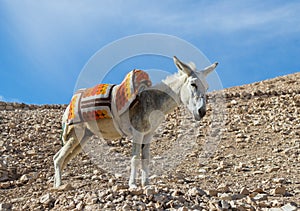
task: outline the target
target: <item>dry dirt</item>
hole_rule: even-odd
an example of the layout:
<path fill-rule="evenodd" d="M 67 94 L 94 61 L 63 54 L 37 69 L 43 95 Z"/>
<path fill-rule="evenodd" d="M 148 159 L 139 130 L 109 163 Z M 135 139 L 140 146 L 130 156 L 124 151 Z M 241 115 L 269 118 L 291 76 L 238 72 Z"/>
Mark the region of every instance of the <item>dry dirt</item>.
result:
<path fill-rule="evenodd" d="M 179 158 L 169 156 L 177 162 L 175 166 L 163 166 L 157 174 L 152 173 L 151 185 L 134 189 L 128 189 L 127 179 L 116 172 L 102 170 L 88 155 L 82 153 L 69 163 L 63 174 L 64 185 L 59 189 L 52 189 L 54 171 L 52 157 L 60 149 L 61 117 L 66 105 L 49 105 L 39 106 L 0 102 L 0 210 L 194 210 L 298 210 L 300 206 L 300 73 L 286 76 L 239 87 L 235 87 L 221 91 L 209 93 L 207 116 L 200 122 L 195 122 L 184 114 L 181 107 L 167 117 L 154 139 L 152 147 L 153 160 L 158 162 L 165 154 L 175 153 Z M 131 142 L 127 139 L 106 142 L 111 155 L 129 158 Z"/>

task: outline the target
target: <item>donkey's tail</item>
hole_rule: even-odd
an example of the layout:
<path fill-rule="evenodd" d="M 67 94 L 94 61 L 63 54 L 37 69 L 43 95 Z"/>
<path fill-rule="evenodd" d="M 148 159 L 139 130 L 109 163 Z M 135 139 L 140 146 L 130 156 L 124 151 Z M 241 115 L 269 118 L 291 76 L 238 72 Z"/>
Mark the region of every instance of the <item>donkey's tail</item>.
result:
<path fill-rule="evenodd" d="M 63 137 L 66 125 L 63 123 L 62 125 L 62 129 L 60 137 L 62 147 L 63 145 L 64 147 L 64 142 Z"/>
<path fill-rule="evenodd" d="M 67 132 L 68 130 L 68 124 L 67 124 L 69 112 L 69 104 L 65 111 L 62 118 L 62 127 L 61 138 L 60 136 L 61 140 L 62 146 L 65 144 Z"/>

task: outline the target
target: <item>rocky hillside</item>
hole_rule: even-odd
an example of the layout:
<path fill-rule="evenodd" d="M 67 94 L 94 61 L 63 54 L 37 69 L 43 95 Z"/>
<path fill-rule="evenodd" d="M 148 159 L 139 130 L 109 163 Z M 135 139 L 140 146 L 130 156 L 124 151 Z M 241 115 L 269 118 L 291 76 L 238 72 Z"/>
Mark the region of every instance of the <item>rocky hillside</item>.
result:
<path fill-rule="evenodd" d="M 217 92 L 209 93 L 209 103 L 208 112 L 204 119 L 199 123 L 184 115 L 181 107 L 167 117 L 163 125 L 159 128 L 152 145 L 153 160 L 159 160 L 161 155 L 172 152 L 178 154 L 181 148 L 184 155 L 173 168 L 161 167 L 160 172 L 151 175 L 151 185 L 143 188 L 131 189 L 127 188 L 127 179 L 121 175 L 101 168 L 94 162 L 95 158 L 82 153 L 69 163 L 63 174 L 64 185 L 58 189 L 52 189 L 54 172 L 52 158 L 61 146 L 60 136 L 61 132 L 60 120 L 66 105 L 48 105 L 40 106 L 0 102 L 0 210 L 192 210 L 296 210 L 300 208 L 300 73 L 290 75 L 239 87 L 235 87 Z M 110 153 L 128 158 L 130 153 L 130 140 L 122 139 L 106 142 Z M 178 138 L 186 134 L 192 135 L 177 143 Z M 191 148 L 183 148 L 186 143 L 192 144 Z M 166 151 L 175 146 L 178 151 Z"/>

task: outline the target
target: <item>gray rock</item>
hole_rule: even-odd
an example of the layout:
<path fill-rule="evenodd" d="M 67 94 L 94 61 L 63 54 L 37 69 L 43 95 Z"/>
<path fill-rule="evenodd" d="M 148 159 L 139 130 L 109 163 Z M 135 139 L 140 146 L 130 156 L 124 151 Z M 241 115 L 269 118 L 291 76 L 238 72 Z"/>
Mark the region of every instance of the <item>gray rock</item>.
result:
<path fill-rule="evenodd" d="M 268 195 L 266 194 L 258 194 L 252 198 L 254 201 L 260 201 L 267 200 L 268 199 Z"/>
<path fill-rule="evenodd" d="M 157 192 L 156 188 L 152 186 L 146 186 L 144 190 L 144 194 L 147 196 L 150 196 L 156 194 Z"/>
<path fill-rule="evenodd" d="M 10 203 L 0 203 L 0 211 L 10 211 L 12 208 L 12 204 Z"/>
<path fill-rule="evenodd" d="M 285 205 L 280 208 L 284 211 L 296 211 L 297 209 L 297 204 L 295 203 L 289 203 Z"/>
<path fill-rule="evenodd" d="M 286 193 L 286 188 L 283 186 L 279 186 L 281 187 L 277 187 L 271 191 L 271 194 L 276 195 L 276 194 L 285 195 Z"/>
<path fill-rule="evenodd" d="M 244 187 L 244 189 L 243 187 L 240 191 L 240 194 L 245 195 L 249 195 L 250 193 L 248 189 Z"/>
<path fill-rule="evenodd" d="M 191 190 L 190 188 L 187 194 L 190 196 L 199 196 L 197 195 L 202 196 L 206 195 L 206 192 L 203 190 L 196 187 L 193 187 Z"/>
<path fill-rule="evenodd" d="M 54 201 L 54 198 L 48 193 L 44 195 L 40 198 L 40 203 L 41 203 L 45 205 L 49 205 L 50 203 Z"/>

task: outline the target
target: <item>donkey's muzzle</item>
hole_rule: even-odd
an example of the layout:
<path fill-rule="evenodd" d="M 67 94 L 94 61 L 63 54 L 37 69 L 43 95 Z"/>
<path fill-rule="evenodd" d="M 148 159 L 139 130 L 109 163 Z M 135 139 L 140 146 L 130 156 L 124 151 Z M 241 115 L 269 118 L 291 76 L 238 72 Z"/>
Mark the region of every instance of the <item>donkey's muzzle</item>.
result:
<path fill-rule="evenodd" d="M 206 108 L 200 108 L 198 111 L 200 119 L 201 118 L 203 118 L 206 114 Z"/>

